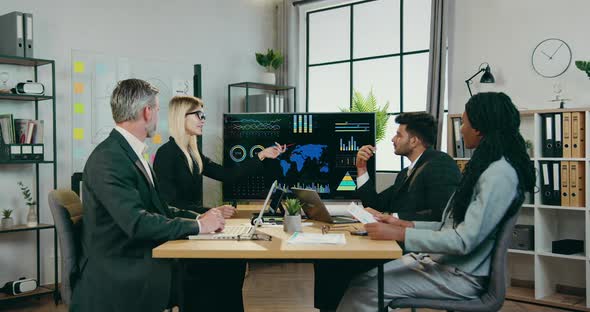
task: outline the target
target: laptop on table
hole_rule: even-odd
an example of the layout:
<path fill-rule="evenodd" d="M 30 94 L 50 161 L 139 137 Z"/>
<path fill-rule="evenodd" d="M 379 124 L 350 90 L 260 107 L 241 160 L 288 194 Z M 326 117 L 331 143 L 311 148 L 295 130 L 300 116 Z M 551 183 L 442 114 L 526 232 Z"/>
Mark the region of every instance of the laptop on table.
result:
<path fill-rule="evenodd" d="M 189 235 L 187 239 L 194 240 L 247 240 L 252 238 L 256 231 L 256 229 L 262 225 L 262 217 L 266 209 L 269 204 L 271 197 L 277 187 L 278 182 L 275 180 L 271 186 L 264 202 L 259 213 L 257 218 L 253 220 L 252 225 L 226 226 L 223 231 L 215 233 L 204 233 L 196 235 Z"/>
<path fill-rule="evenodd" d="M 359 221 L 352 217 L 346 216 L 331 216 L 328 210 L 317 192 L 313 190 L 307 189 L 295 188 L 291 188 L 292 191 L 302 204 L 302 208 L 305 213 L 309 219 L 315 220 L 323 222 L 335 224 L 339 224 L 358 223 Z"/>

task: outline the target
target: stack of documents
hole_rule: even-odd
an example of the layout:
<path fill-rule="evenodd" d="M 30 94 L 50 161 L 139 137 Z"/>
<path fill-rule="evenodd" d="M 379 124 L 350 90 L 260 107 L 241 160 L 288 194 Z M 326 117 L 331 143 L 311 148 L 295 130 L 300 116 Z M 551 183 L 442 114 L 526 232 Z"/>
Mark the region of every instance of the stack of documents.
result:
<path fill-rule="evenodd" d="M 341 233 L 337 234 L 332 234 L 310 233 L 296 232 L 288 239 L 287 243 L 299 245 L 304 244 L 331 244 L 342 245 L 346 244 L 346 240 L 344 234 Z"/>

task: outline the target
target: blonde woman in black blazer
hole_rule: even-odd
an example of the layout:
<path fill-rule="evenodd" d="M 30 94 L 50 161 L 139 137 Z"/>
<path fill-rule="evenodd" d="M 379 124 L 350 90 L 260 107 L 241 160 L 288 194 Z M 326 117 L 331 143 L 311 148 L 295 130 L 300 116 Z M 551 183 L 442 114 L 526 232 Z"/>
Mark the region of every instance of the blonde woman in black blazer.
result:
<path fill-rule="evenodd" d="M 237 178 L 251 174 L 262 169 L 262 161 L 267 158 L 275 159 L 283 152 L 285 147 L 279 145 L 267 148 L 258 153 L 258 157 L 251 158 L 241 166 L 239 170 L 234 169 L 230 170 L 214 162 L 200 153 L 197 147 L 197 138 L 202 134 L 202 130 L 205 123 L 205 115 L 203 111 L 203 102 L 198 98 L 190 96 L 174 96 L 170 102 L 168 115 L 170 140 L 158 149 L 154 162 L 154 168 L 160 187 L 159 191 L 162 197 L 171 206 L 203 213 L 210 209 L 218 209 L 225 218 L 230 218 L 235 212 L 235 208 L 227 205 L 211 208 L 206 208 L 198 204 L 202 198 L 202 187 L 200 175 L 224 182 L 231 182 Z M 245 271 L 245 261 L 237 260 L 207 261 L 195 261 L 187 262 L 184 274 L 184 306 L 187 311 L 243 311 L 242 288 Z"/>

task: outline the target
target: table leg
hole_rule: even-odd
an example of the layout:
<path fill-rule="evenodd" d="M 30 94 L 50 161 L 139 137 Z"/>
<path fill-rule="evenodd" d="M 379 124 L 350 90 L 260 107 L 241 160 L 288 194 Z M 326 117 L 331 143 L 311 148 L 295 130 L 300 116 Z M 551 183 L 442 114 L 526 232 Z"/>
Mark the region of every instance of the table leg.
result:
<path fill-rule="evenodd" d="M 384 309 L 384 267 L 383 263 L 382 263 L 378 265 L 378 308 L 377 312 L 381 312 L 386 311 L 388 311 Z"/>

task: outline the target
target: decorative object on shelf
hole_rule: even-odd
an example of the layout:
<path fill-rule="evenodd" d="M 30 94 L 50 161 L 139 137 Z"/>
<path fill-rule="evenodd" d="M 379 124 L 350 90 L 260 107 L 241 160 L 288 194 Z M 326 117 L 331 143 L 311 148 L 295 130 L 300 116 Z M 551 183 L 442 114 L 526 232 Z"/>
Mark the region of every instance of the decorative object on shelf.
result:
<path fill-rule="evenodd" d="M 31 81 L 33 80 L 29 80 L 26 82 L 21 82 L 17 83 L 16 87 L 11 90 L 13 94 L 40 95 L 44 95 L 45 89 L 44 85 L 41 83 Z"/>
<path fill-rule="evenodd" d="M 566 101 L 570 101 L 570 99 L 561 98 L 560 95 L 561 94 L 563 90 L 562 85 L 560 81 L 558 81 L 553 84 L 553 91 L 555 94 L 555 98 L 549 101 L 552 102 L 557 102 L 559 103 L 559 107 L 560 109 L 564 109 L 565 103 Z"/>
<path fill-rule="evenodd" d="M 34 291 L 37 287 L 37 282 L 35 279 L 22 277 L 18 280 L 7 282 L 1 289 L 0 287 L 0 292 L 7 294 L 12 296 Z"/>
<path fill-rule="evenodd" d="M 18 183 L 24 198 L 29 208 L 27 216 L 27 226 L 37 226 L 38 224 L 38 219 L 35 207 L 36 202 L 32 198 L 30 189 L 26 186 L 20 181 Z"/>
<path fill-rule="evenodd" d="M 266 68 L 267 72 L 262 74 L 262 83 L 271 84 L 276 84 L 276 78 L 275 74 L 273 70 L 277 70 L 284 62 L 284 58 L 282 54 L 278 51 L 276 52 L 272 49 L 268 49 L 266 54 L 262 53 L 255 53 L 257 63 L 262 66 Z"/>
<path fill-rule="evenodd" d="M 562 75 L 570 66 L 572 58 L 572 53 L 568 44 L 563 40 L 555 38 L 550 38 L 542 41 L 537 45 L 533 51 L 531 60 L 533 68 L 536 73 L 545 78 L 553 78 Z"/>
<path fill-rule="evenodd" d="M 300 201 L 297 198 L 285 199 L 283 206 L 285 207 L 287 213 L 284 218 L 284 222 L 283 225 L 284 231 L 289 233 L 300 232 L 302 228 L 301 217 L 300 213 L 302 206 Z"/>
<path fill-rule="evenodd" d="M 491 72 L 491 68 L 487 62 L 483 62 L 485 63 L 480 64 L 479 69 L 478 71 L 466 80 L 465 81 L 466 84 L 470 95 L 471 96 L 473 95 L 470 87 L 471 81 L 474 78 L 481 73 L 483 73 L 483 74 L 480 80 L 480 83 L 495 83 L 495 79 Z"/>
<path fill-rule="evenodd" d="M 1 72 L 0 75 L 0 93 L 7 94 L 11 92 L 10 89 L 12 89 L 8 86 L 8 82 L 10 78 L 10 74 L 7 72 Z"/>
<path fill-rule="evenodd" d="M 341 109 L 342 112 L 376 112 L 376 142 L 380 141 L 385 137 L 385 133 L 387 125 L 390 115 L 388 115 L 389 101 L 382 107 L 378 105 L 372 89 L 371 89 L 366 98 L 358 91 L 354 91 L 351 108 L 350 109 L 342 108 Z"/>
<path fill-rule="evenodd" d="M 575 64 L 578 69 L 586 73 L 589 78 L 590 78 L 590 61 L 585 61 L 577 60 L 579 61 L 575 61 Z"/>
<path fill-rule="evenodd" d="M 1 220 L 1 224 L 0 224 L 2 228 L 8 228 L 13 226 L 14 225 L 14 221 L 12 217 L 11 216 L 13 210 L 11 209 L 4 209 L 2 212 L 2 216 L 3 216 Z"/>

